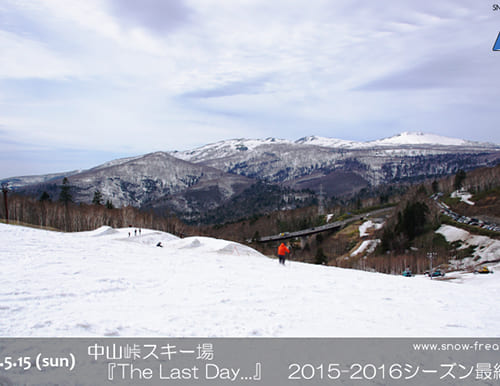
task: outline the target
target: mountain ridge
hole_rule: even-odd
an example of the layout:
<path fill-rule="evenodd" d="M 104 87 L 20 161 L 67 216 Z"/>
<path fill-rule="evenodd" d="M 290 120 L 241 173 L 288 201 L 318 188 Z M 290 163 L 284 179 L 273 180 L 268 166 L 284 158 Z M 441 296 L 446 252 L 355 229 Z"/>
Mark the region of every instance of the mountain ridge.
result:
<path fill-rule="evenodd" d="M 54 199 L 63 177 L 68 177 L 73 190 L 75 201 L 90 203 L 96 190 L 101 192 L 105 200 L 110 200 L 117 206 L 149 207 L 158 210 L 169 209 L 185 218 L 194 219 L 202 217 L 206 211 L 212 211 L 245 191 L 257 182 L 276 185 L 288 191 L 292 201 L 307 201 L 307 197 L 298 192 L 304 190 L 319 192 L 322 187 L 326 195 L 339 197 L 352 195 L 364 188 L 402 181 L 414 181 L 456 173 L 460 169 L 469 170 L 476 167 L 491 166 L 500 163 L 500 146 L 429 134 L 404 132 L 399 135 L 379 140 L 364 142 L 347 141 L 314 136 L 304 137 L 295 141 L 274 138 L 258 139 L 236 139 L 221 141 L 184 152 L 156 152 L 113 160 L 86 170 L 42 176 L 17 177 L 0 181 L 5 182 L 11 180 L 14 189 L 37 195 L 44 191 L 49 191 Z M 296 192 L 296 200 L 291 192 Z"/>
<path fill-rule="evenodd" d="M 438 146 L 461 146 L 494 149 L 500 149 L 500 144 L 467 140 L 433 134 L 420 132 L 404 132 L 390 137 L 369 141 L 356 141 L 327 137 L 313 135 L 300 138 L 294 141 L 283 139 L 270 137 L 265 139 L 257 139 L 239 138 L 219 141 L 214 143 L 204 145 L 194 149 L 183 151 L 173 151 L 172 154 L 179 158 L 187 160 L 199 160 L 200 154 L 210 152 L 212 155 L 216 150 L 221 151 L 225 148 L 242 151 L 247 150 L 252 150 L 259 146 L 272 144 L 299 145 L 312 145 L 326 147 L 334 149 L 364 149 L 381 147 L 384 148 L 394 146 L 423 146 L 427 145 Z"/>

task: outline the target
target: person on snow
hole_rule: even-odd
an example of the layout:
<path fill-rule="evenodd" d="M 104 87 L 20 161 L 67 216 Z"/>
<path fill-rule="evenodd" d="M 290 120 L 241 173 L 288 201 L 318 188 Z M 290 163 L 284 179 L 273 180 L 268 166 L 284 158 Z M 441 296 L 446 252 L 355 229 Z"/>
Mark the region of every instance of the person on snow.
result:
<path fill-rule="evenodd" d="M 286 256 L 287 253 L 290 253 L 290 251 L 284 243 L 280 243 L 282 244 L 278 247 L 278 251 L 279 263 L 281 264 L 285 264 Z"/>

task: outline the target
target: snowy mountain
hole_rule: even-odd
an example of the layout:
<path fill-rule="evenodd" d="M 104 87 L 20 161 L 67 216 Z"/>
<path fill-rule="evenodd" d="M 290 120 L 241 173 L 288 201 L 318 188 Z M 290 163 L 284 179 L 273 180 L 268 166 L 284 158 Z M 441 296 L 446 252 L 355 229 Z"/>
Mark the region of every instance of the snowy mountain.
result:
<path fill-rule="evenodd" d="M 166 233 L 145 229 L 137 236 L 128 236 L 129 229 L 100 228 L 92 232 L 64 233 L 0 224 L 0 294 L 2 303 L 0 323 L 0 334 L 5 337 L 82 336 L 277 337 L 497 337 L 500 330 L 500 314 L 492 302 L 500 293 L 500 275 L 458 274 L 455 279 L 445 281 L 431 280 L 422 276 L 408 278 L 399 276 L 291 262 L 283 266 L 248 247 L 232 242 L 203 237 L 178 238 Z M 160 240 L 164 248 L 154 247 Z"/>
<path fill-rule="evenodd" d="M 445 146 L 485 147 L 496 146 L 488 143 L 482 143 L 447 137 L 433 134 L 417 132 L 405 132 L 392 137 L 366 143 L 371 147 L 381 146 L 406 145 L 422 145 Z"/>
<path fill-rule="evenodd" d="M 267 138 L 265 139 L 236 139 L 221 141 L 216 143 L 203 146 L 196 149 L 182 152 L 174 152 L 172 153 L 175 157 L 192 162 L 201 162 L 212 159 L 220 159 L 244 152 L 250 151 L 251 152 L 264 145 L 282 145 L 289 146 L 294 143 L 285 139 Z"/>
<path fill-rule="evenodd" d="M 256 139 L 235 139 L 222 141 L 212 144 L 206 145 L 194 150 L 173 153 L 176 157 L 194 162 L 201 162 L 209 160 L 227 158 L 246 151 L 253 151 L 260 147 L 265 146 L 283 145 L 291 147 L 295 145 L 306 145 L 324 147 L 332 149 L 347 149 L 351 150 L 362 149 L 381 149 L 405 147 L 410 147 L 414 149 L 405 149 L 409 155 L 414 155 L 417 149 L 427 149 L 447 147 L 462 147 L 479 151 L 486 150 L 500 150 L 500 145 L 470 141 L 438 135 L 418 132 L 404 132 L 395 136 L 374 141 L 360 142 L 332 138 L 313 136 L 304 137 L 294 141 L 290 141 L 282 139 L 268 138 L 262 140 Z"/>
<path fill-rule="evenodd" d="M 369 142 L 358 142 L 312 136 L 293 141 L 272 138 L 262 139 L 236 139 L 219 142 L 188 151 L 178 152 L 160 152 L 111 161 L 89 170 L 67 174 L 77 201 L 91 202 L 94 192 L 98 190 L 116 206 L 130 205 L 157 208 L 168 208 L 185 217 L 195 218 L 202 213 L 216 208 L 239 195 L 257 181 L 262 181 L 298 191 L 306 189 L 317 191 L 321 185 L 326 194 L 338 196 L 351 195 L 366 187 L 403 181 L 416 181 L 426 178 L 439 177 L 456 173 L 459 169 L 470 170 L 474 168 L 495 165 L 500 162 L 500 145 L 473 142 L 430 134 L 406 132 L 393 137 Z M 44 190 L 56 195 L 61 181 L 62 175 L 20 177 L 9 179 L 13 187 L 39 194 Z"/>
<path fill-rule="evenodd" d="M 53 183 L 60 180 L 65 177 L 69 177 L 76 174 L 81 172 L 81 170 L 41 175 L 19 176 L 1 180 L 0 182 L 7 182 L 10 188 L 15 190 L 16 189 L 31 185 Z"/>
<path fill-rule="evenodd" d="M 69 177 L 73 197 L 76 202 L 83 202 L 90 203 L 96 190 L 100 191 L 105 199 L 110 199 L 115 206 L 134 206 L 163 207 L 167 206 L 179 212 L 189 213 L 195 206 L 197 210 L 212 208 L 251 185 L 253 181 L 245 177 L 227 173 L 213 168 L 184 161 L 164 152 L 156 152 L 142 156 L 119 159 L 73 175 Z M 56 197 L 58 186 L 62 183 L 60 179 L 44 185 L 35 185 L 31 187 L 38 193 L 42 190 L 47 191 Z M 202 201 L 198 205 L 195 201 Z"/>
<path fill-rule="evenodd" d="M 405 146 L 412 146 L 412 147 L 424 145 L 437 147 L 448 146 L 457 146 L 482 149 L 487 148 L 498 148 L 498 146 L 493 144 L 476 142 L 443 136 L 432 134 L 417 132 L 405 132 L 391 137 L 373 141 L 363 142 L 346 141 L 344 140 L 321 137 L 312 136 L 299 139 L 296 143 L 300 143 L 327 147 L 334 148 L 340 148 L 361 149 L 382 147 Z"/>
<path fill-rule="evenodd" d="M 79 194 L 91 200 L 95 189 L 99 189 L 105 197 L 110 197 L 120 205 L 130 205 L 139 206 L 170 197 L 175 197 L 181 192 L 185 194 L 196 191 L 208 193 L 208 189 L 216 187 L 221 199 L 233 195 L 243 188 L 251 184 L 248 179 L 240 176 L 230 175 L 219 170 L 181 160 L 163 152 L 156 152 L 140 157 L 125 159 L 120 162 L 113 162 L 105 164 L 71 177 L 71 183 L 80 187 Z"/>
<path fill-rule="evenodd" d="M 460 168 L 467 169 L 494 164 L 500 159 L 500 146 L 494 144 L 473 142 L 430 134 L 416 133 L 403 133 L 394 137 L 368 142 L 357 142 L 311 136 L 300 139 L 294 142 L 270 138 L 263 140 L 247 140 L 243 139 L 223 141 L 190 151 L 172 153 L 176 157 L 195 163 L 213 167 L 228 172 L 266 180 L 275 183 L 284 183 L 296 189 L 304 187 L 317 189 L 322 183 L 329 194 L 339 194 L 338 187 L 345 179 L 353 181 L 352 186 L 354 191 L 366 186 L 392 182 L 399 180 L 444 175 L 456 172 Z"/>

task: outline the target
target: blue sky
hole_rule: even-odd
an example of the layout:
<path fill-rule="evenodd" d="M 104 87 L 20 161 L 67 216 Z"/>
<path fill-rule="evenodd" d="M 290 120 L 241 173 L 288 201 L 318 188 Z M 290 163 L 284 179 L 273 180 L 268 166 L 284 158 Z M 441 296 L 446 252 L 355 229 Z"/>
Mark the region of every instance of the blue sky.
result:
<path fill-rule="evenodd" d="M 275 137 L 293 139 L 314 135 L 361 141 L 387 137 L 405 131 L 419 131 L 472 140 L 500 143 L 496 112 L 500 91 L 500 53 L 492 50 L 500 28 L 500 13 L 492 10 L 491 4 L 466 0 L 441 1 L 385 0 L 378 1 L 344 0 L 181 0 L 177 1 L 149 0 L 2 0 L 0 7 L 0 177 L 57 172 L 91 167 L 115 158 L 163 150 L 185 150 L 223 139 Z"/>

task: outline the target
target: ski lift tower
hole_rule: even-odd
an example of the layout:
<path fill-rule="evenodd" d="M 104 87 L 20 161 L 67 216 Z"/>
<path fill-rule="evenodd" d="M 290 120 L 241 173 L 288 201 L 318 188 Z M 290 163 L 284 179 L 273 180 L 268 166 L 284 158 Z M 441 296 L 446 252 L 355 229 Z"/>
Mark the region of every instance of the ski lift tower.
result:
<path fill-rule="evenodd" d="M 7 182 L 3 182 L 5 183 L 2 183 L 2 189 L 4 201 L 6 222 L 8 225 L 9 221 L 8 204 L 8 191 L 9 191 Z"/>

